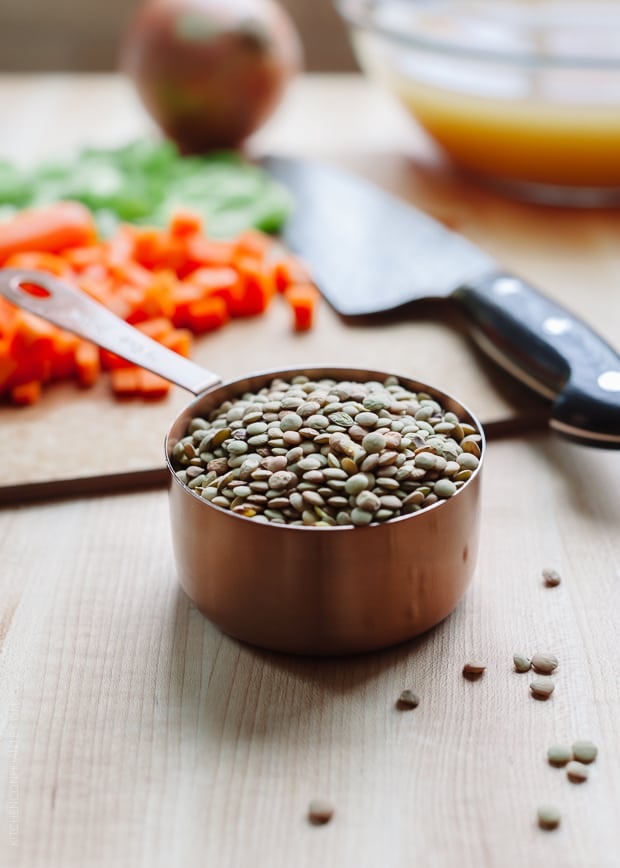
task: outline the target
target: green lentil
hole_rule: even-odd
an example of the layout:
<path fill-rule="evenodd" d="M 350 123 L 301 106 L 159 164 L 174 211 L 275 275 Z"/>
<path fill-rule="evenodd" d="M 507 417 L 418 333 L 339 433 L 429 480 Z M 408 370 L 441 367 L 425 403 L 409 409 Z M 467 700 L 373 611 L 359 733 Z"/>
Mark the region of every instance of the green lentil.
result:
<path fill-rule="evenodd" d="M 554 830 L 559 826 L 561 819 L 561 815 L 559 811 L 555 806 L 547 804 L 539 806 L 537 813 L 537 821 L 540 828 L 547 831 Z"/>
<path fill-rule="evenodd" d="M 197 495 L 239 515 L 260 521 L 295 524 L 364 526 L 407 515 L 455 495 L 479 464 L 481 435 L 468 423 L 459 421 L 456 414 L 444 412 L 438 402 L 423 393 L 414 394 L 396 382 L 337 382 L 328 378 L 316 382 L 300 376 L 293 383 L 277 378 L 255 394 L 247 392 L 235 400 L 225 401 L 208 414 L 189 420 L 186 435 L 173 447 L 171 457 L 177 477 Z"/>
<path fill-rule="evenodd" d="M 308 809 L 308 820 L 313 825 L 324 825 L 332 820 L 334 813 L 334 807 L 328 802 L 321 799 L 315 799 L 310 802 Z"/>
<path fill-rule="evenodd" d="M 568 779 L 574 783 L 581 783 L 587 781 L 589 774 L 588 766 L 579 761 L 573 760 L 567 764 L 566 769 Z"/>
<path fill-rule="evenodd" d="M 514 667 L 517 672 L 522 673 L 529 671 L 531 667 L 531 660 L 527 657 L 516 652 L 513 656 Z"/>
<path fill-rule="evenodd" d="M 544 568 L 542 572 L 544 584 L 548 587 L 553 587 L 558 586 L 561 582 L 561 577 L 559 573 L 555 570 L 551 568 Z"/>
<path fill-rule="evenodd" d="M 374 426 L 377 422 L 379 418 L 377 414 L 373 412 L 367 411 L 362 411 L 355 416 L 355 423 L 360 426 L 366 428 L 370 428 Z"/>
<path fill-rule="evenodd" d="M 565 766 L 573 757 L 573 751 L 568 746 L 562 745 L 553 745 L 548 748 L 547 757 L 549 764 L 556 766 Z"/>
<path fill-rule="evenodd" d="M 362 448 L 368 453 L 379 453 L 385 448 L 386 444 L 385 436 L 378 432 L 372 432 L 367 434 L 362 441 Z"/>
<path fill-rule="evenodd" d="M 552 673 L 558 666 L 558 660 L 555 655 L 548 653 L 537 653 L 532 656 L 531 661 L 532 668 L 538 673 L 548 675 Z"/>
<path fill-rule="evenodd" d="M 533 697 L 539 700 L 546 700 L 550 697 L 554 690 L 555 686 L 553 682 L 550 678 L 540 678 L 530 682 L 530 691 Z"/>
<path fill-rule="evenodd" d="M 369 525 L 373 517 L 371 512 L 355 507 L 351 512 L 351 521 L 354 525 L 359 526 Z"/>
<path fill-rule="evenodd" d="M 409 689 L 404 689 L 399 696 L 397 703 L 397 707 L 411 709 L 418 707 L 420 701 L 418 695 L 413 691 Z"/>
<path fill-rule="evenodd" d="M 456 485 L 451 480 L 446 478 L 443 478 L 434 483 L 434 493 L 439 497 L 446 498 L 450 498 L 456 493 L 457 489 Z"/>
<path fill-rule="evenodd" d="M 414 463 L 416 467 L 426 470 L 434 470 L 435 466 L 435 456 L 433 453 L 422 451 L 415 456 Z"/>
<path fill-rule="evenodd" d="M 283 432 L 293 430 L 299 430 L 303 424 L 302 418 L 296 413 L 286 413 L 280 421 L 280 427 Z"/>
<path fill-rule="evenodd" d="M 369 477 L 365 474 L 359 473 L 348 478 L 345 484 L 344 489 L 348 495 L 357 495 L 362 491 L 370 487 L 370 482 Z"/>
<path fill-rule="evenodd" d="M 476 679 L 482 676 L 486 669 L 486 664 L 477 660 L 467 661 L 463 667 L 463 675 L 470 679 Z"/>
<path fill-rule="evenodd" d="M 578 740 L 572 746 L 572 754 L 573 758 L 581 763 L 588 764 L 593 762 L 596 758 L 598 751 L 597 747 L 592 741 L 586 740 Z"/>

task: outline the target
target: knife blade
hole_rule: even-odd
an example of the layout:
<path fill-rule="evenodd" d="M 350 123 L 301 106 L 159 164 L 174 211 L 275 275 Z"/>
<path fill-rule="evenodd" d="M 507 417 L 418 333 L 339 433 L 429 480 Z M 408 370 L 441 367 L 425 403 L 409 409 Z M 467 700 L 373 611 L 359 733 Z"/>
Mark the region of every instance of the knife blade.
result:
<path fill-rule="evenodd" d="M 335 310 L 345 317 L 365 316 L 396 310 L 418 299 L 449 299 L 465 313 L 473 338 L 488 356 L 510 374 L 550 401 L 549 425 L 558 433 L 580 444 L 608 448 L 620 448 L 620 357 L 616 350 L 582 320 L 503 267 L 481 249 L 421 211 L 355 175 L 325 163 L 271 155 L 261 161 L 264 168 L 290 191 L 296 206 L 281 235 L 285 243 L 309 264 L 318 288 Z"/>

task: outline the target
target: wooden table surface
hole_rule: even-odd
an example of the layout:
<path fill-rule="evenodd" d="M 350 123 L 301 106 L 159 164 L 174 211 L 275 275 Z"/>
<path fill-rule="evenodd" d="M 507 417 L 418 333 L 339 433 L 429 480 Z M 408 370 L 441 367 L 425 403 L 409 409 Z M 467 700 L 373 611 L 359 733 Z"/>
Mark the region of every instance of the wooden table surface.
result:
<path fill-rule="evenodd" d="M 15 866 L 188 866 L 268 868 L 362 866 L 613 868 L 620 859 L 620 678 L 617 649 L 620 602 L 620 454 L 573 446 L 543 430 L 490 441 L 484 476 L 480 556 L 471 588 L 455 612 L 431 633 L 394 649 L 349 659 L 300 659 L 253 649 L 223 635 L 194 609 L 176 584 L 165 488 L 7 505 L 0 513 L 0 864 Z M 252 149 L 321 157 L 358 171 L 452 224 L 595 325 L 611 342 L 620 343 L 620 212 L 561 210 L 511 202 L 450 173 L 417 128 L 388 97 L 356 77 L 315 76 L 299 80 L 274 118 L 252 142 Z M 0 155 L 25 160 L 63 154 L 82 143 L 117 144 L 150 128 L 125 83 L 113 77 L 4 77 L 0 81 L 4 120 Z M 444 330 L 437 369 L 485 415 L 511 407 L 517 417 L 532 407 L 530 396 L 491 372 L 460 334 Z M 335 343 L 342 354 L 391 353 L 390 360 L 411 359 L 432 376 L 434 362 L 415 348 L 433 346 L 439 326 L 430 320 L 352 333 L 325 312 L 325 331 L 311 338 L 312 353 Z M 40 467 L 62 447 L 62 408 L 52 396 L 28 419 L 3 410 L 1 483 L 13 482 L 11 466 L 26 454 Z M 578 786 L 545 761 L 548 745 L 592 738 L 600 748 L 588 781 Z M 551 650 L 560 660 L 553 697 L 542 703 L 529 697 L 529 676 L 513 672 L 512 654 Z M 239 341 L 251 327 L 242 324 L 210 346 L 226 375 L 255 367 L 252 349 L 239 359 Z M 318 797 L 332 801 L 336 813 L 328 826 L 312 827 L 305 818 L 309 801 Z M 546 833 L 536 826 L 537 806 L 554 802 L 563 813 L 560 829 Z M 463 679 L 461 666 L 472 656 L 486 661 L 487 671 L 477 683 Z M 394 701 L 406 686 L 421 696 L 417 710 L 400 711 Z M 542 568 L 555 567 L 563 578 L 559 588 L 543 587 Z M 97 449 L 113 449 L 103 412 Z M 286 329 L 277 312 L 265 335 Z M 254 325 L 260 363 L 269 355 Z M 282 337 L 287 354 L 305 352 Z M 91 399 L 65 394 L 70 406 Z M 104 467 L 117 470 L 112 452 Z"/>

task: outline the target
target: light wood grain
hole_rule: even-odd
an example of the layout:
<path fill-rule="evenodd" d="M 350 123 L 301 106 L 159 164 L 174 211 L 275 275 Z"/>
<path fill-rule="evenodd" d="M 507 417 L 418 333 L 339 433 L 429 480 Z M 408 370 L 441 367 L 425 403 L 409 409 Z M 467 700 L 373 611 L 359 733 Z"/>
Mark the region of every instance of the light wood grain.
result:
<path fill-rule="evenodd" d="M 472 586 L 453 615 L 429 634 L 397 648 L 353 659 L 302 659 L 262 652 L 225 637 L 193 608 L 176 583 L 165 490 L 52 501 L 0 510 L 0 864 L 18 868 L 317 868 L 410 868 L 617 868 L 620 849 L 620 674 L 617 661 L 618 613 L 620 609 L 620 453 L 583 449 L 546 434 L 490 442 L 484 470 L 481 551 Z M 356 78 L 300 80 L 296 98 L 252 144 L 256 151 L 271 149 L 324 157 L 358 170 L 451 221 L 589 318 L 613 341 L 620 328 L 617 282 L 620 266 L 618 213 L 563 212 L 510 203 L 449 174 L 396 108 Z M 144 123 L 125 88 L 102 78 L 0 79 L 0 101 L 17 126 L 1 143 L 4 154 L 61 153 L 92 132 L 92 140 L 112 144 Z M 503 388 L 459 334 L 431 320 L 342 335 L 340 323 L 322 311 L 322 325 L 338 358 L 370 364 L 385 357 L 412 374 L 432 361 L 412 351 L 447 339 L 454 378 L 474 406 L 494 395 L 507 402 Z M 0 419 L 3 480 L 25 449 L 35 463 L 63 455 L 69 429 L 71 449 L 84 437 L 106 470 L 116 469 L 107 452 L 112 437 L 101 395 L 69 396 L 69 390 L 16 421 L 5 412 Z M 263 329 L 241 322 L 231 344 L 223 333 L 204 353 L 228 377 L 266 361 L 275 334 L 287 334 L 285 310 L 277 307 Z M 588 782 L 577 787 L 544 761 L 549 743 L 592 738 L 601 749 Z M 560 659 L 555 692 L 547 703 L 529 697 L 529 676 L 512 672 L 512 653 L 550 650 Z M 159 414 L 186 397 L 178 392 L 167 407 L 149 410 L 123 429 L 155 460 L 162 446 Z M 336 816 L 320 829 L 306 822 L 307 803 L 318 796 L 333 801 Z M 536 827 L 536 807 L 554 801 L 563 813 L 561 829 L 547 834 Z M 486 674 L 475 683 L 461 677 L 462 664 L 473 655 L 488 662 Z M 314 337 L 286 337 L 286 360 L 305 358 Z M 414 711 L 400 712 L 394 704 L 404 686 L 418 691 L 422 702 Z M 555 590 L 542 585 L 542 567 L 558 568 L 564 580 Z M 311 97 L 321 108 L 311 119 L 301 109 Z M 337 131 L 331 121 L 344 106 L 350 111 Z M 101 100 L 110 108 L 102 124 Z"/>
<path fill-rule="evenodd" d="M 615 867 L 620 839 L 615 817 L 620 783 L 620 689 L 616 656 L 620 569 L 620 465 L 617 455 L 588 451 L 543 437 L 524 442 L 498 442 L 489 448 L 484 495 L 482 548 L 474 583 L 454 615 L 424 638 L 385 652 L 346 660 L 304 660 L 260 652 L 224 637 L 197 613 L 177 588 L 168 535 L 167 503 L 164 492 L 35 506 L 1 513 L 3 632 L 0 689 L 4 806 L 0 828 L 5 865 L 210 866 L 273 868 L 328 866 L 518 866 Z M 601 750 L 587 783 L 577 787 L 544 761 L 549 743 L 594 738 Z M 513 651 L 552 650 L 560 659 L 553 698 L 544 704 L 529 697 L 529 676 L 512 672 Z M 337 812 L 330 826 L 314 829 L 304 821 L 308 800 L 319 796 L 331 799 Z M 551 835 L 536 829 L 535 810 L 540 801 L 555 801 L 563 813 L 562 828 Z M 483 657 L 489 668 L 479 683 L 463 680 L 460 667 L 471 656 Z M 419 709 L 401 713 L 393 704 L 405 685 L 421 694 Z M 556 567 L 564 578 L 559 588 L 544 589 L 540 573 L 544 564 Z M 32 553 L 34 527 L 39 556 Z"/>

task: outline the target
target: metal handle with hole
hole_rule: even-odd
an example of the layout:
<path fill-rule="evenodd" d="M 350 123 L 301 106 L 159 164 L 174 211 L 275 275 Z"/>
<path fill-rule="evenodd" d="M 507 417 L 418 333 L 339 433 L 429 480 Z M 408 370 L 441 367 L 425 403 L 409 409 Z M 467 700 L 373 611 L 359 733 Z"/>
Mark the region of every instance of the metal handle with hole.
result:
<path fill-rule="evenodd" d="M 220 383 L 222 378 L 158 343 L 124 321 L 80 290 L 61 280 L 43 272 L 23 269 L 0 269 L 0 294 L 17 306 L 81 337 L 135 364 L 154 372 L 169 381 L 197 395 Z"/>

